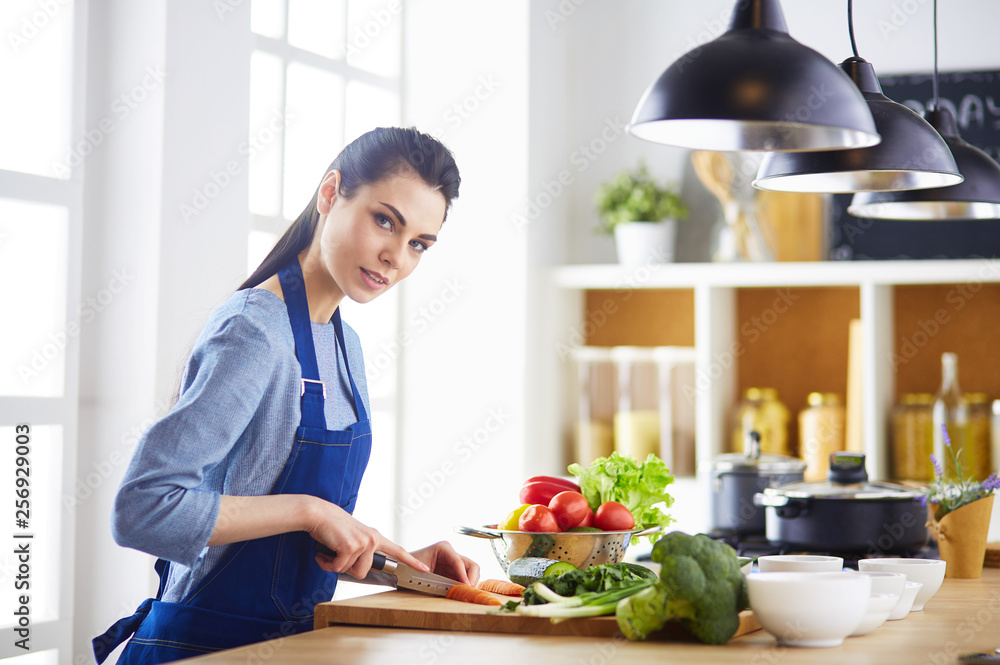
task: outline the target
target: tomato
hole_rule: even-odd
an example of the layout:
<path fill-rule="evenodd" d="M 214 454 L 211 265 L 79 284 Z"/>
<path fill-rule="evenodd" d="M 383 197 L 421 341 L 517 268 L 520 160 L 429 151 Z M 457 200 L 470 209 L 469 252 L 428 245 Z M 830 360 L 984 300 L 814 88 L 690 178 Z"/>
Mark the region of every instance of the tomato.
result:
<path fill-rule="evenodd" d="M 594 511 L 588 507 L 586 517 L 576 526 L 583 527 L 592 527 L 594 520 Z"/>
<path fill-rule="evenodd" d="M 519 519 L 523 512 L 528 508 L 530 504 L 522 504 L 522 505 L 508 514 L 496 527 L 501 530 L 519 531 Z"/>
<path fill-rule="evenodd" d="M 554 514 L 546 505 L 534 504 L 525 509 L 518 522 L 519 530 L 533 532 L 559 532 L 560 530 L 558 522 Z"/>
<path fill-rule="evenodd" d="M 627 531 L 633 529 L 635 525 L 635 521 L 633 516 L 629 510 L 623 505 L 614 501 L 607 501 L 600 506 L 597 510 L 594 517 L 594 526 L 604 531 Z"/>
<path fill-rule="evenodd" d="M 590 510 L 587 500 L 582 494 L 574 491 L 564 491 L 555 495 L 547 505 L 554 514 L 560 528 L 562 530 L 581 525 Z"/>

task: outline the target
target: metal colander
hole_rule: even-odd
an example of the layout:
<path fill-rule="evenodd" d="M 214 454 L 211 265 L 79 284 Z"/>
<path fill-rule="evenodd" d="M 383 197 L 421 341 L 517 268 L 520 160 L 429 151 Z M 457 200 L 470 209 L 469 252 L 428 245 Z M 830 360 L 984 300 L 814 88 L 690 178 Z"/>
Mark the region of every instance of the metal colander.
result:
<path fill-rule="evenodd" d="M 541 557 L 569 562 L 579 568 L 585 568 L 594 565 L 620 562 L 632 538 L 660 532 L 661 527 L 657 526 L 640 530 L 622 531 L 538 533 L 495 529 L 495 525 L 487 525 L 481 528 L 459 527 L 455 531 L 464 535 L 489 539 L 495 556 L 505 573 L 511 561 L 524 557 Z"/>

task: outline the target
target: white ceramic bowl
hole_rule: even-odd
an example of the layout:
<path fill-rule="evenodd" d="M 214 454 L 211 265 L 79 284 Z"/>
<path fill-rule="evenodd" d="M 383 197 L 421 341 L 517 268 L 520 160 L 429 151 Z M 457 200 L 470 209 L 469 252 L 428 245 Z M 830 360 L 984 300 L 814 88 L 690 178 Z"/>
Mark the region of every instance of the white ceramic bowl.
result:
<path fill-rule="evenodd" d="M 906 575 L 902 573 L 875 571 L 860 571 L 860 574 L 864 574 L 872 578 L 872 594 L 879 594 L 881 593 L 894 595 L 898 603 L 904 591 L 907 581 Z"/>
<path fill-rule="evenodd" d="M 928 600 L 936 593 L 944 579 L 946 564 L 945 560 L 910 558 L 876 558 L 872 559 L 861 559 L 858 563 L 860 571 L 903 572 L 909 581 L 921 582 L 923 586 L 918 592 L 914 601 L 911 611 L 921 611 Z"/>
<path fill-rule="evenodd" d="M 905 618 L 911 610 L 914 601 L 919 591 L 923 585 L 919 582 L 906 581 L 904 591 L 899 601 L 895 607 L 890 613 L 888 620 L 900 620 Z"/>
<path fill-rule="evenodd" d="M 746 576 L 750 605 L 762 627 L 777 638 L 779 643 L 791 646 L 836 647 L 860 625 L 868 608 L 871 591 L 871 577 L 850 572 L 824 573 L 790 572 L 756 572 Z"/>
<path fill-rule="evenodd" d="M 834 556 L 812 555 L 768 555 L 758 557 L 757 562 L 760 572 L 837 572 L 843 570 L 843 558 Z"/>
<path fill-rule="evenodd" d="M 859 636 L 864 635 L 874 630 L 882 625 L 888 618 L 891 612 L 899 601 L 899 596 L 889 593 L 874 593 L 869 596 L 867 609 L 861 622 L 857 628 L 849 634 L 852 636 Z"/>

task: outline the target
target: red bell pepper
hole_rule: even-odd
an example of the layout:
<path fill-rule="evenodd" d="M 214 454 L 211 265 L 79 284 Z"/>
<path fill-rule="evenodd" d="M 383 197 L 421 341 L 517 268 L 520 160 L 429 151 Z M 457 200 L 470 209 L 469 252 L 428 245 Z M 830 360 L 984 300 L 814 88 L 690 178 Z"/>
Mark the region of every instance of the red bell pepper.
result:
<path fill-rule="evenodd" d="M 579 486 L 571 481 L 556 477 L 546 476 L 535 476 L 526 480 L 519 492 L 519 498 L 522 504 L 539 504 L 547 506 L 553 496 L 564 491 L 571 491 L 580 492 Z"/>

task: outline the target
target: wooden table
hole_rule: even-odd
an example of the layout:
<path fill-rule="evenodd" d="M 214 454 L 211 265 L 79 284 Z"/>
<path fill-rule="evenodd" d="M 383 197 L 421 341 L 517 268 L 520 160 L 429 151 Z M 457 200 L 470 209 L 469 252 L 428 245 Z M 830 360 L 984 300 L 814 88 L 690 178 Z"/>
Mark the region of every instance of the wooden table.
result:
<path fill-rule="evenodd" d="M 906 619 L 888 622 L 868 635 L 847 639 L 842 646 L 831 648 L 780 648 L 773 637 L 762 630 L 737 638 L 722 646 L 709 646 L 695 643 L 628 642 L 621 638 L 594 638 L 503 635 L 499 634 L 338 626 L 200 657 L 184 662 L 235 665 L 260 665 L 267 662 L 300 664 L 473 665 L 507 665 L 564 663 L 575 665 L 691 663 L 750 665 L 791 665 L 795 663 L 843 665 L 908 663 L 934 665 L 955 664 L 957 654 L 978 651 L 992 653 L 1000 644 L 1000 569 L 985 569 L 980 580 L 946 580 L 922 612 L 910 613 Z"/>

